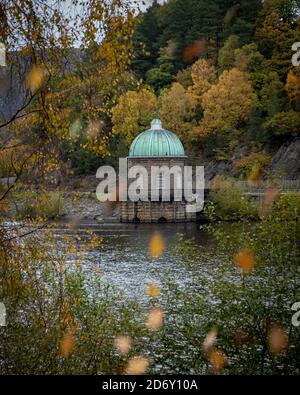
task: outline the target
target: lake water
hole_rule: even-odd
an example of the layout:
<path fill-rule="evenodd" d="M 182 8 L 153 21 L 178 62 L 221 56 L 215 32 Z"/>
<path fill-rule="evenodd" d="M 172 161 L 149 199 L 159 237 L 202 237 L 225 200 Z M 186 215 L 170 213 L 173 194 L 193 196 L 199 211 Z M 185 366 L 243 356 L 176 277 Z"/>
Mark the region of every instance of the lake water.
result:
<path fill-rule="evenodd" d="M 121 291 L 128 297 L 142 302 L 147 299 L 145 292 L 146 285 L 153 282 L 163 289 L 169 281 L 177 285 L 179 289 L 199 290 L 199 278 L 212 283 L 225 274 L 222 271 L 223 260 L 215 254 L 215 245 L 210 236 L 195 223 L 183 224 L 122 224 L 118 223 L 106 224 L 90 223 L 86 222 L 77 229 L 76 236 L 80 236 L 83 244 L 86 239 L 85 233 L 87 229 L 92 231 L 103 238 L 102 246 L 94 249 L 86 254 L 84 264 L 88 270 L 90 265 L 96 265 L 101 273 L 103 281 L 114 286 Z M 201 252 L 199 261 L 192 263 L 173 253 L 180 233 L 184 240 L 193 240 Z M 165 243 L 165 250 L 160 258 L 155 259 L 150 256 L 148 250 L 151 238 L 155 232 L 158 232 Z M 73 233 L 67 228 L 63 226 L 55 229 L 55 232 L 62 235 L 67 234 L 74 237 Z"/>

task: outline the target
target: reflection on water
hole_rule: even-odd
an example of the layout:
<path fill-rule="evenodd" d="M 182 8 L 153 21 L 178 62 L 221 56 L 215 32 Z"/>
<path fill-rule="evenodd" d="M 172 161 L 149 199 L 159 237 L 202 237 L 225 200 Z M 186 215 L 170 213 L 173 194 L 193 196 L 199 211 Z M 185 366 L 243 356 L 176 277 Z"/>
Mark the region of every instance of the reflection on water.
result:
<path fill-rule="evenodd" d="M 183 234 L 185 239 L 196 239 L 198 244 L 203 246 L 207 246 L 207 250 L 211 250 L 210 241 L 206 233 L 199 230 L 199 224 L 143 224 L 136 225 L 130 224 L 106 224 L 84 223 L 77 231 L 77 235 L 82 235 L 82 243 L 85 239 L 84 232 L 88 229 L 103 237 L 103 243 L 102 247 L 89 252 L 85 258 L 85 262 L 88 268 L 90 264 L 96 264 L 99 268 L 104 281 L 122 290 L 127 297 L 141 299 L 145 298 L 144 292 L 147 284 L 151 283 L 155 283 L 163 288 L 166 281 L 170 280 L 181 288 L 196 281 L 194 278 L 195 270 L 201 270 L 203 276 L 210 276 L 205 267 L 201 266 L 201 261 L 196 267 L 191 267 L 178 257 L 171 254 L 176 242 L 176 235 Z M 148 246 L 152 235 L 155 231 L 159 232 L 166 244 L 166 248 L 162 256 L 158 259 L 151 258 L 148 254 Z M 56 232 L 71 235 L 71 232 L 66 228 L 56 228 Z"/>

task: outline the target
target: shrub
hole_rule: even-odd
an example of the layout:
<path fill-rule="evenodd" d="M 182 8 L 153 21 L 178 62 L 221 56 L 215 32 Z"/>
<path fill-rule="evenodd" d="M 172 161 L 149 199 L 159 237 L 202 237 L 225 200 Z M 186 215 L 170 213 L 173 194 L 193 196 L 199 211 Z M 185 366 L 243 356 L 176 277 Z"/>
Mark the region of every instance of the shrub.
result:
<path fill-rule="evenodd" d="M 45 217 L 48 219 L 54 219 L 60 215 L 62 203 L 62 199 L 59 193 L 55 192 L 46 193 L 39 195 L 38 193 L 26 192 L 21 194 L 21 198 L 22 200 L 21 204 L 17 205 L 17 218 L 28 218 Z"/>
<path fill-rule="evenodd" d="M 189 290 L 185 289 L 184 293 L 177 295 L 177 305 L 185 303 L 185 322 L 184 331 L 197 345 L 196 330 L 200 333 L 209 333 L 214 329 L 217 334 L 217 347 L 226 356 L 227 364 L 224 369 L 224 374 L 299 374 L 300 352 L 300 330 L 292 324 L 293 313 L 291 306 L 300 300 L 299 272 L 300 252 L 297 236 L 299 232 L 299 213 L 295 216 L 294 198 L 299 206 L 299 196 L 280 195 L 269 214 L 257 223 L 236 223 L 229 226 L 210 224 L 205 227 L 217 243 L 213 253 L 217 258 L 213 265 L 214 283 L 207 272 L 198 279 L 200 292 L 194 293 L 188 303 Z M 195 244 L 194 249 L 189 245 L 187 250 L 185 243 L 177 251 L 187 260 L 197 264 L 201 273 L 203 260 L 201 243 Z M 192 318 L 197 316 L 199 317 L 195 325 Z M 286 208 L 290 214 L 294 212 L 293 216 L 287 215 Z M 194 255 L 199 250 L 198 256 Z"/>
<path fill-rule="evenodd" d="M 260 172 L 261 176 L 263 174 L 266 168 L 269 164 L 271 159 L 270 155 L 264 152 L 252 152 L 247 156 L 241 159 L 236 161 L 234 165 L 241 173 L 244 177 L 248 179 L 254 173 Z"/>
<path fill-rule="evenodd" d="M 62 248 L 54 234 L 47 229 L 46 233 L 23 238 L 22 242 L 14 241 L 9 250 L 0 247 L 0 270 L 2 282 L 0 290 L 0 300 L 4 302 L 7 310 L 7 326 L 0 329 L 1 340 L 0 354 L 5 357 L 5 363 L 0 364 L 0 374 L 97 374 L 118 373 L 118 369 L 124 369 L 124 357 L 116 352 L 114 341 L 119 334 L 128 335 L 134 338 L 145 331 L 137 321 L 135 316 L 138 311 L 137 306 L 127 300 L 119 293 L 102 283 L 100 271 L 90 268 L 88 273 L 84 271 L 81 265 L 74 263 L 81 262 L 81 256 L 91 248 L 95 248 L 102 242 L 95 236 L 90 234 L 84 248 L 70 249 L 69 245 Z M 74 259 L 73 265 L 66 262 L 65 254 L 71 254 Z M 140 351 L 135 343 L 135 350 Z"/>
<path fill-rule="evenodd" d="M 0 178 L 12 177 L 17 175 L 22 169 L 26 168 L 24 161 L 25 159 L 30 157 L 30 151 L 29 147 L 20 141 L 15 139 L 13 139 L 3 147 L 1 151 L 0 162 Z M 27 162 L 30 162 L 29 158 Z"/>
<path fill-rule="evenodd" d="M 278 196 L 274 204 L 273 213 L 277 214 L 281 219 L 290 220 L 299 219 L 300 215 L 300 193 L 294 192 L 289 192 L 287 193 L 283 193 Z"/>
<path fill-rule="evenodd" d="M 251 201 L 247 198 L 243 196 L 242 191 L 234 180 L 230 179 L 225 179 L 218 175 L 214 180 L 208 199 L 209 200 L 204 210 L 206 215 L 212 220 L 236 220 L 243 218 L 254 219 L 258 217 L 258 207 L 257 203 Z"/>
<path fill-rule="evenodd" d="M 276 114 L 272 117 L 267 119 L 262 125 L 263 129 L 267 134 L 277 136 L 291 136 L 291 137 L 299 135 L 300 125 L 300 114 L 295 111 L 291 110 L 287 112 L 281 112 Z"/>

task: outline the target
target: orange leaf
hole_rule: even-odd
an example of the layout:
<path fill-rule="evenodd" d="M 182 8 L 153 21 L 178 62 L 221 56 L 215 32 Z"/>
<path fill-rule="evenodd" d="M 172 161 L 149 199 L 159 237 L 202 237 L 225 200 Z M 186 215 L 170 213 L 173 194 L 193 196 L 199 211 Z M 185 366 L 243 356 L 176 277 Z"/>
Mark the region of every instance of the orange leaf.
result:
<path fill-rule="evenodd" d="M 215 348 L 210 351 L 208 359 L 210 363 L 215 371 L 218 371 L 222 370 L 225 364 L 226 360 L 222 352 L 219 350 Z"/>
<path fill-rule="evenodd" d="M 253 267 L 254 265 L 254 256 L 253 252 L 249 249 L 241 249 L 234 257 L 234 261 L 236 266 L 242 269 L 244 272 L 249 273 Z"/>
<path fill-rule="evenodd" d="M 149 284 L 148 284 L 145 291 L 146 295 L 148 295 L 150 297 L 158 297 L 160 294 L 160 290 L 158 286 L 152 283 L 151 283 Z"/>
<path fill-rule="evenodd" d="M 114 344 L 115 348 L 117 349 L 120 354 L 124 355 L 128 354 L 131 348 L 131 341 L 130 337 L 126 336 L 119 336 L 115 339 Z"/>
<path fill-rule="evenodd" d="M 210 351 L 214 345 L 216 341 L 217 335 L 217 331 L 214 329 L 212 329 L 207 335 L 202 345 L 203 351 L 206 353 Z"/>
<path fill-rule="evenodd" d="M 149 245 L 149 253 L 151 257 L 155 258 L 159 258 L 163 253 L 165 249 L 165 244 L 160 234 L 156 232 L 152 235 Z"/>
<path fill-rule="evenodd" d="M 198 40 L 187 46 L 183 54 L 183 61 L 186 62 L 187 62 L 195 58 L 201 54 L 204 50 L 206 46 L 206 41 L 204 40 Z"/>
<path fill-rule="evenodd" d="M 139 356 L 136 356 L 129 360 L 129 361 L 125 371 L 126 371 L 126 374 L 131 375 L 139 375 L 144 374 L 147 369 L 148 369 L 149 363 L 147 359 L 143 357 Z"/>
<path fill-rule="evenodd" d="M 153 330 L 157 330 L 158 329 L 162 326 L 164 314 L 162 308 L 160 307 L 155 307 L 150 311 L 146 325 L 149 329 Z"/>
<path fill-rule="evenodd" d="M 279 354 L 283 352 L 287 347 L 288 343 L 288 337 L 287 335 L 281 327 L 274 323 L 272 323 L 270 328 L 268 332 L 268 339 L 269 349 L 272 354 Z"/>
<path fill-rule="evenodd" d="M 27 76 L 27 84 L 31 91 L 35 91 L 40 88 L 44 80 L 45 76 L 45 71 L 43 67 L 39 66 L 33 66 L 29 72 Z"/>
<path fill-rule="evenodd" d="M 264 204 L 268 206 L 272 205 L 278 193 L 278 188 L 276 186 L 272 186 L 268 188 L 265 194 L 264 203 Z"/>
<path fill-rule="evenodd" d="M 76 343 L 76 339 L 74 333 L 65 333 L 62 338 L 60 342 L 60 351 L 61 355 L 65 358 L 68 358 L 74 348 Z"/>

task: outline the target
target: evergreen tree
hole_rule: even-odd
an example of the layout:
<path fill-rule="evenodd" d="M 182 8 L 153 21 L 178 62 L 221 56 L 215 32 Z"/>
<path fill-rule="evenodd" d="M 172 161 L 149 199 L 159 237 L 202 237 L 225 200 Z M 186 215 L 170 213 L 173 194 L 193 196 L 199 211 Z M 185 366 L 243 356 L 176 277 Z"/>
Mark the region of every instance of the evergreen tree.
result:
<path fill-rule="evenodd" d="M 137 25 L 134 36 L 134 43 L 136 55 L 132 63 L 133 69 L 139 77 L 144 77 L 147 71 L 154 66 L 159 55 L 159 50 L 160 48 L 158 42 L 163 30 L 163 26 L 159 23 L 159 13 L 162 7 L 157 1 L 154 1 L 152 5 L 139 17 L 140 21 Z"/>
<path fill-rule="evenodd" d="M 249 145 L 253 142 L 263 142 L 263 137 L 261 133 L 261 126 L 263 119 L 262 113 L 262 109 L 260 107 L 256 107 L 252 109 L 249 121 L 249 124 L 246 135 L 246 141 L 247 145 Z"/>
<path fill-rule="evenodd" d="M 276 71 L 280 77 L 281 81 L 285 82 L 287 74 L 291 64 L 291 48 L 293 43 L 299 40 L 299 27 L 296 22 L 294 14 L 297 1 L 287 0 L 270 0 L 265 2 L 259 17 L 259 23 L 255 35 L 259 50 L 266 58 L 268 61 L 268 66 L 269 70 Z"/>
<path fill-rule="evenodd" d="M 231 35 L 226 41 L 223 47 L 220 51 L 219 56 L 219 64 L 218 64 L 220 72 L 221 73 L 226 70 L 227 70 L 231 69 L 234 65 L 235 61 L 235 51 L 239 46 L 239 37 L 235 35 Z"/>

